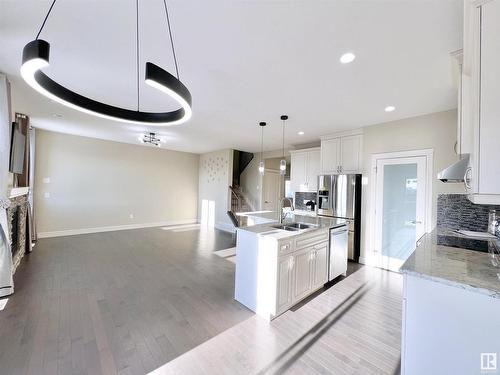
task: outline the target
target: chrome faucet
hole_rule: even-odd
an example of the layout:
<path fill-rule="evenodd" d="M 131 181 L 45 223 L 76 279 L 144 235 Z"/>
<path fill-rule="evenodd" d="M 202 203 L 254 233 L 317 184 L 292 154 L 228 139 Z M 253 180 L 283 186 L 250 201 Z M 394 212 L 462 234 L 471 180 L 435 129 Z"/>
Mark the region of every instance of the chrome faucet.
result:
<path fill-rule="evenodd" d="M 294 207 L 293 202 L 290 198 L 286 197 L 282 197 L 284 198 L 281 198 L 279 206 L 279 215 L 280 223 L 281 225 L 284 221 L 287 215 L 292 211 L 294 211 Z M 291 211 L 283 212 L 284 207 L 283 203 L 287 200 L 290 203 Z"/>

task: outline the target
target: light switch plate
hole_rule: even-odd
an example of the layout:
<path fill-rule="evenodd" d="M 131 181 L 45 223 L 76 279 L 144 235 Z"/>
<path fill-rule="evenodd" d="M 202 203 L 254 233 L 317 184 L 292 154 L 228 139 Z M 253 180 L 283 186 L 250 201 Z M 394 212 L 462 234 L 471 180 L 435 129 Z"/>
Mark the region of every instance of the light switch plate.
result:
<path fill-rule="evenodd" d="M 48 184 L 50 183 L 50 177 L 44 177 L 43 179 L 43 183 Z"/>
<path fill-rule="evenodd" d="M 44 194 L 44 198 L 50 198 L 50 192 L 45 192 Z"/>

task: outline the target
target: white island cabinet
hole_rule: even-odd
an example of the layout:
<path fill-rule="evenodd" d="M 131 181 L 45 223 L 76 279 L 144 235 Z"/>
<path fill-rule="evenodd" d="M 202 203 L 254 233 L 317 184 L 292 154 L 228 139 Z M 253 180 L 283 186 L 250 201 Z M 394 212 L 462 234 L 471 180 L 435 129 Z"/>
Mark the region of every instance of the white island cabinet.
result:
<path fill-rule="evenodd" d="M 459 375 L 489 373 L 496 374 L 500 367 L 493 371 L 493 358 L 500 360 L 500 282 L 499 277 L 500 269 L 493 265 L 491 254 L 482 252 L 447 246 L 444 244 L 452 236 L 439 234 L 435 231 L 421 238 L 416 249 L 400 270 L 403 274 L 402 336 L 401 355 L 401 374 L 406 375 L 437 374 L 448 374 Z M 491 239 L 487 246 L 498 246 L 496 240 Z"/>
<path fill-rule="evenodd" d="M 271 229 L 266 233 L 255 233 L 250 230 L 238 229 L 237 242 L 235 290 L 235 299 L 263 317 L 270 320 L 284 312 L 301 300 L 322 287 L 328 279 L 329 226 L 295 235 Z"/>

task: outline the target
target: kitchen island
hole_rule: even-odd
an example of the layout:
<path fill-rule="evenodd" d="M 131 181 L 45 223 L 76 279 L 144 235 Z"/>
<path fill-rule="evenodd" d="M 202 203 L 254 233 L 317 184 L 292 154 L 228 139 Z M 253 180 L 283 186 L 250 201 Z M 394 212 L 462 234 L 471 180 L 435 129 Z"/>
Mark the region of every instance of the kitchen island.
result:
<path fill-rule="evenodd" d="M 330 229 L 346 227 L 346 222 L 342 219 L 288 214 L 286 224 L 280 227 L 277 213 L 261 212 L 247 214 L 267 220 L 267 222 L 243 228 L 238 228 L 237 235 L 235 289 L 235 299 L 263 317 L 270 320 L 281 314 L 300 301 L 322 287 L 328 280 L 328 268 L 330 253 L 329 243 Z M 345 253 L 345 267 L 347 267 L 347 253 Z"/>
<path fill-rule="evenodd" d="M 484 241 L 484 251 L 476 251 L 454 247 L 463 242 L 464 237 L 457 234 L 435 230 L 420 241 L 416 249 L 400 270 L 404 277 L 403 290 L 402 363 L 402 373 L 407 375 L 416 374 L 467 374 L 480 373 L 500 352 L 500 268 L 495 266 L 499 260 L 499 256 L 495 254 L 500 247 L 498 240 Z"/>

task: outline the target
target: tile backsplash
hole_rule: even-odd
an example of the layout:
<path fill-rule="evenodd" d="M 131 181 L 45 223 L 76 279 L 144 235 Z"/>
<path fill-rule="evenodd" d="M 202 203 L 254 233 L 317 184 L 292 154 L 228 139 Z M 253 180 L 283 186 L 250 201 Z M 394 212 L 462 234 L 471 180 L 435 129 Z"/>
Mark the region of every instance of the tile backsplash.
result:
<path fill-rule="evenodd" d="M 306 210 L 306 206 L 304 202 L 304 200 L 308 201 L 311 200 L 317 203 L 317 193 L 311 192 L 296 192 L 295 195 L 294 204 L 296 209 L 302 210 Z"/>
<path fill-rule="evenodd" d="M 500 206 L 490 205 L 478 205 L 470 202 L 465 194 L 439 194 L 437 201 L 437 227 L 443 229 L 445 228 L 454 230 L 461 229 L 475 231 L 486 232 L 488 228 L 488 222 L 489 210 L 493 209 L 497 210 L 497 215 L 500 215 Z"/>

